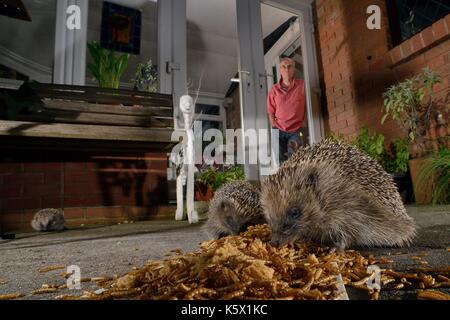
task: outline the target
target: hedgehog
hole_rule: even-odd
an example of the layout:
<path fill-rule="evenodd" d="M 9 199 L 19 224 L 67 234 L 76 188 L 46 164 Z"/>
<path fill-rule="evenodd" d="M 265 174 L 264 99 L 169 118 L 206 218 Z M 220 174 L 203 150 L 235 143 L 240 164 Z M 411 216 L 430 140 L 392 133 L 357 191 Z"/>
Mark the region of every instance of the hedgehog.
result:
<path fill-rule="evenodd" d="M 42 209 L 35 214 L 31 222 L 31 226 L 32 226 L 34 230 L 42 232 L 59 231 L 66 230 L 65 225 L 65 220 L 62 211 L 57 209 Z"/>
<path fill-rule="evenodd" d="M 260 197 L 259 195 L 260 189 L 249 182 L 243 181 L 233 181 L 227 183 L 218 189 L 215 193 L 209 204 L 208 219 L 206 226 L 210 234 L 217 238 L 233 235 L 237 235 L 242 232 L 246 231 L 249 226 L 265 223 L 263 213 L 259 201 Z"/>
<path fill-rule="evenodd" d="M 413 219 L 408 216 L 398 191 L 391 176 L 385 172 L 379 163 L 353 146 L 329 140 L 324 140 L 316 144 L 297 150 L 273 175 L 269 176 L 262 182 L 260 199 L 265 218 L 272 230 L 272 245 L 277 246 L 291 244 L 296 241 L 314 242 L 329 246 L 336 250 L 341 251 L 352 246 L 361 247 L 400 247 L 410 245 L 417 231 Z"/>

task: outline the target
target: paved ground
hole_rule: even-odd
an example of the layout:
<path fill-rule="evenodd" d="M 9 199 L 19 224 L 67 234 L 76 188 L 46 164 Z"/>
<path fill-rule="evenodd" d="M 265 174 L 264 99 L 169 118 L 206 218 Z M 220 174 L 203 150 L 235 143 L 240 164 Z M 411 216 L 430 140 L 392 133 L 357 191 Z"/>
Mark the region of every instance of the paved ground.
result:
<path fill-rule="evenodd" d="M 128 272 L 135 266 L 141 266 L 149 259 L 160 259 L 172 249 L 180 248 L 188 252 L 197 249 L 198 243 L 209 238 L 202 224 L 190 226 L 187 222 L 157 221 L 101 227 L 74 229 L 59 233 L 35 234 L 18 234 L 16 240 L 0 240 L 0 294 L 13 293 L 26 293 L 25 299 L 49 299 L 55 295 L 31 295 L 32 291 L 40 288 L 42 284 L 64 284 L 65 280 L 59 274 L 64 270 L 58 270 L 39 274 L 38 268 L 54 265 L 79 265 L 83 277 L 92 277 L 118 275 Z M 385 249 L 363 250 L 365 254 L 373 253 L 377 256 L 391 254 L 391 258 L 395 261 L 395 269 L 403 269 L 415 264 L 411 257 L 420 253 L 427 252 L 425 259 L 432 267 L 450 266 L 450 254 L 447 250 L 450 246 L 450 206 L 433 208 L 427 207 L 408 207 L 408 210 L 420 226 L 419 236 L 413 247 L 406 249 Z M 388 299 L 414 298 L 416 292 L 383 292 L 381 298 Z M 88 283 L 82 283 L 82 290 L 91 288 Z M 68 293 L 75 294 L 67 290 L 58 292 L 58 294 Z M 358 294 L 350 292 L 352 298 L 358 298 Z"/>

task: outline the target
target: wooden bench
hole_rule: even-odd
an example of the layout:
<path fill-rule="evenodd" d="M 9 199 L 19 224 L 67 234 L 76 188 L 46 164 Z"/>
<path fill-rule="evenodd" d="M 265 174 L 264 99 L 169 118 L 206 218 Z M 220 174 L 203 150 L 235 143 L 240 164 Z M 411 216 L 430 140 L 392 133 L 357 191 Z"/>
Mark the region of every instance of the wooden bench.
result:
<path fill-rule="evenodd" d="M 52 139 L 88 140 L 102 142 L 131 142 L 137 144 L 154 145 L 155 149 L 168 149 L 175 144 L 170 140 L 174 128 L 172 95 L 168 95 L 125 90 L 107 89 L 85 86 L 59 85 L 30 83 L 27 84 L 43 103 L 40 112 L 34 112 L 22 113 L 13 119 L 0 120 L 0 136 L 9 141 L 14 141 L 13 137 L 22 137 Z"/>

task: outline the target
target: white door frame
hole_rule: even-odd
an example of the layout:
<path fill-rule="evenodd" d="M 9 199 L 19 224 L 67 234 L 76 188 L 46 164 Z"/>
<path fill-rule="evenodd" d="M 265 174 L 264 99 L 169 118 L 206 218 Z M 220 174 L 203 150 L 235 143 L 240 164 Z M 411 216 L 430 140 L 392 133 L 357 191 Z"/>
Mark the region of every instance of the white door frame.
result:
<path fill-rule="evenodd" d="M 165 0 L 158 2 L 157 6 L 158 10 L 158 53 L 159 93 L 173 94 L 174 116 L 174 128 L 176 130 L 184 126 L 182 117 L 179 111 L 179 101 L 182 96 L 188 94 L 187 81 L 187 33 L 186 0 Z"/>
<path fill-rule="evenodd" d="M 301 42 L 306 92 L 309 93 L 306 97 L 308 119 L 309 123 L 308 127 L 310 140 L 311 144 L 318 142 L 325 136 L 324 127 L 324 123 L 320 107 L 320 96 L 321 92 L 320 88 L 318 66 L 316 49 L 314 37 L 315 30 L 312 15 L 312 1 L 308 0 L 261 0 L 261 2 L 274 7 L 291 12 L 299 17 L 300 21 Z"/>
<path fill-rule="evenodd" d="M 88 15 L 88 0 L 58 0 L 56 4 L 56 17 L 55 40 L 54 58 L 53 79 L 53 84 L 80 85 L 85 85 L 86 77 L 86 59 L 87 37 Z M 67 19 L 69 15 L 67 12 L 68 8 L 73 5 L 80 9 L 80 20 L 81 24 L 80 29 L 69 30 L 67 26 Z"/>
<path fill-rule="evenodd" d="M 250 0 L 236 0 L 238 38 L 240 90 L 242 134 L 241 139 L 242 152 L 244 163 L 244 172 L 247 180 L 254 181 L 260 181 L 261 168 L 258 154 L 257 164 L 250 164 L 248 154 L 257 155 L 262 148 L 260 141 L 247 141 L 245 133 L 249 129 L 265 129 L 268 134 L 268 126 L 266 106 L 266 101 L 267 87 L 265 70 L 261 14 L 261 5 L 260 1 Z M 268 145 L 269 138 L 268 135 L 265 137 Z M 262 137 L 259 135 L 258 140 Z"/>

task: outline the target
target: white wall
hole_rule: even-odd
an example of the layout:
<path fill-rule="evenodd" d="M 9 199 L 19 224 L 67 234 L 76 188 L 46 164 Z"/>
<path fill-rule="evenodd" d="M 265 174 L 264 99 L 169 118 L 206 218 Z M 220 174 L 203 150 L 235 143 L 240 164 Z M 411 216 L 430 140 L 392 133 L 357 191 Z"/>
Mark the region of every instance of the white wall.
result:
<path fill-rule="evenodd" d="M 150 57 L 155 66 L 157 63 L 157 4 L 149 1 L 148 3 L 141 7 L 142 11 L 141 49 L 139 55 L 131 55 L 130 58 L 128 67 L 121 79 L 121 83 L 130 87 L 132 87 L 131 81 L 134 77 L 136 68 L 138 63 L 146 63 Z M 89 8 L 88 29 L 87 38 L 88 42 L 95 41 L 100 42 L 101 33 L 100 35 L 102 15 L 102 5 L 103 1 L 97 0 L 89 0 Z M 89 54 L 87 54 L 87 62 L 89 63 L 91 59 Z M 89 72 L 86 73 L 89 80 L 92 78 Z"/>
<path fill-rule="evenodd" d="M 56 0 L 22 0 L 32 19 L 31 22 L 11 18 L 4 16 L 0 16 L 0 63 L 4 64 L 8 67 L 13 68 L 23 73 L 20 66 L 16 67 L 10 64 L 30 64 L 35 68 L 34 72 L 49 72 L 48 76 L 51 76 L 51 69 L 53 65 L 56 10 Z M 23 65 L 24 71 L 31 66 Z M 15 54 L 11 58 L 11 53 Z"/>

